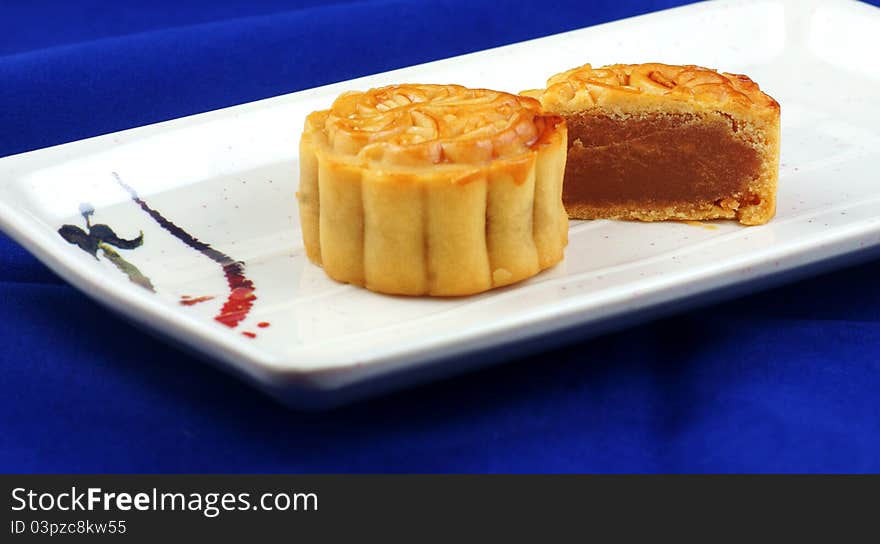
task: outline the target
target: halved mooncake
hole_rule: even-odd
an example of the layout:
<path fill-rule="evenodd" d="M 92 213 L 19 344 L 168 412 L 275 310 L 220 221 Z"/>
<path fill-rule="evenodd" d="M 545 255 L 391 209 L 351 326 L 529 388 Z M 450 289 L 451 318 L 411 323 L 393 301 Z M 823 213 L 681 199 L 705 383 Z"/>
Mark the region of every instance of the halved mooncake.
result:
<path fill-rule="evenodd" d="M 564 116 L 568 126 L 568 152 L 563 198 L 570 217 L 584 219 L 602 218 L 646 220 L 697 220 L 723 218 L 736 219 L 742 224 L 755 225 L 770 221 L 775 211 L 779 156 L 780 107 L 747 76 L 724 73 L 696 66 L 678 66 L 655 64 L 622 64 L 593 68 L 588 64 L 551 77 L 545 90 L 523 93 L 538 98 L 546 111 Z"/>
<path fill-rule="evenodd" d="M 561 197 L 566 155 L 566 126 L 560 116 L 543 114 L 536 99 L 499 92 L 451 85 L 395 85 L 366 91 L 343 93 L 329 109 L 308 115 L 300 146 L 301 178 L 298 192 L 303 238 L 308 257 L 335 280 L 390 294 L 451 296 L 473 294 L 526 279 L 561 261 L 567 240 L 567 219 Z"/>

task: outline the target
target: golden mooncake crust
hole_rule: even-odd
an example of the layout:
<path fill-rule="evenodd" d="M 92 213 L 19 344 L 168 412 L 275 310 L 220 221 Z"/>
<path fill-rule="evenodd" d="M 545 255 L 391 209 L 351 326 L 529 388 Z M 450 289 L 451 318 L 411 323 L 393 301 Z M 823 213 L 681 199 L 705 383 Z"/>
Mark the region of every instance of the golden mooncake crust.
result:
<path fill-rule="evenodd" d="M 330 109 L 308 115 L 300 146 L 300 186 L 297 194 L 306 254 L 333 279 L 390 294 L 452 296 L 472 294 L 523 280 L 561 261 L 567 240 L 567 217 L 560 198 L 566 153 L 566 126 L 561 117 L 543 114 L 537 100 L 495 91 L 450 85 L 392 85 L 339 96 Z"/>
<path fill-rule="evenodd" d="M 565 204 L 570 216 L 583 219 L 608 218 L 645 220 L 734 218 L 746 226 L 766 223 L 775 215 L 779 157 L 780 110 L 778 102 L 760 90 L 759 86 L 745 75 L 725 73 L 693 65 L 680 66 L 655 63 L 640 64 L 619 64 L 595 68 L 588 64 L 551 76 L 545 90 L 525 91 L 524 95 L 539 99 L 546 111 L 589 125 L 589 116 L 600 116 L 603 123 L 610 119 L 623 125 L 630 121 L 635 125 L 663 119 L 677 119 L 694 127 L 728 125 L 730 140 L 741 143 L 744 150 L 756 155 L 759 165 L 742 188 L 712 200 L 682 201 L 658 204 L 655 194 L 654 204 L 634 202 L 606 204 L 567 198 Z M 576 158 L 584 149 L 576 134 L 571 134 L 569 144 L 569 171 L 585 172 L 587 168 L 580 168 Z M 588 183 L 588 179 L 575 179 L 567 172 L 565 184 Z M 709 162 L 712 156 L 700 158 Z M 664 151 L 658 146 L 657 156 Z M 651 156 L 647 151 L 642 157 Z"/>
<path fill-rule="evenodd" d="M 760 90 L 759 86 L 746 75 L 723 73 L 711 69 L 693 65 L 670 65 L 659 63 L 618 64 L 594 68 L 588 64 L 555 75 L 548 79 L 546 90 L 528 91 L 523 94 L 539 99 L 549 112 L 572 113 L 595 107 L 610 109 L 646 108 L 650 105 L 662 106 L 666 112 L 703 110 L 716 111 L 721 108 L 731 113 L 739 113 L 760 120 L 771 121 L 778 118 L 780 108 L 778 102 Z"/>

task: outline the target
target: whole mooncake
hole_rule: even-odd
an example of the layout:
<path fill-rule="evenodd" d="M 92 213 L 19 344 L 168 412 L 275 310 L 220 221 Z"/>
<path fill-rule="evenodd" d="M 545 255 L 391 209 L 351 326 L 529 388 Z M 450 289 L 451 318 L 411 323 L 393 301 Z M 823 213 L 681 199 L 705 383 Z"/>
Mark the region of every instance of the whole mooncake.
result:
<path fill-rule="evenodd" d="M 588 64 L 551 77 L 545 90 L 524 93 L 539 99 L 547 111 L 565 117 L 569 133 L 563 202 L 572 218 L 583 219 L 694 220 L 728 218 L 750 226 L 770 221 L 775 212 L 779 157 L 780 105 L 748 77 L 690 65 L 680 66 L 651 63 L 647 64 L 620 64 L 594 68 Z"/>
<path fill-rule="evenodd" d="M 566 127 L 562 117 L 543 114 L 536 99 L 501 92 L 450 85 L 393 85 L 364 92 L 343 93 L 329 109 L 308 115 L 300 146 L 301 177 L 298 193 L 303 239 L 308 257 L 335 280 L 390 294 L 449 296 L 473 294 L 520 281 L 560 262 L 567 239 L 567 217 L 561 199 L 566 155 Z"/>

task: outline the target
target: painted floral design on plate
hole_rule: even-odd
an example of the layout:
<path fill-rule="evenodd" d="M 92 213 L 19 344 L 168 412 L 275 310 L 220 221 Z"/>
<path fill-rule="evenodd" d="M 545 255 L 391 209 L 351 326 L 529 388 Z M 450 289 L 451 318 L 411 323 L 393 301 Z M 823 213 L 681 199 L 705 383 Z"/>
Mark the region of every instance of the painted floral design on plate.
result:
<path fill-rule="evenodd" d="M 228 286 L 229 292 L 219 312 L 214 316 L 214 320 L 230 328 L 236 328 L 248 315 L 257 299 L 255 283 L 246 275 L 246 266 L 244 262 L 236 259 L 200 240 L 169 219 L 139 196 L 136 190 L 124 182 L 115 171 L 113 177 L 118 185 L 127 192 L 132 201 L 164 230 L 181 242 L 219 265 Z M 157 292 L 153 282 L 134 265 L 115 250 L 134 251 L 145 243 L 142 231 L 137 237 L 129 239 L 119 237 L 111 226 L 101 223 L 93 224 L 92 219 L 97 210 L 89 203 L 82 203 L 79 208 L 84 221 L 85 229 L 77 225 L 65 224 L 58 229 L 58 233 L 69 243 L 78 247 L 99 260 L 99 254 L 110 262 L 132 282 L 152 292 Z M 191 306 L 214 299 L 214 295 L 191 296 L 183 295 L 178 302 L 184 306 Z M 244 330 L 243 335 L 255 339 L 256 333 Z M 260 322 L 257 327 L 264 328 L 269 326 L 269 322 Z"/>

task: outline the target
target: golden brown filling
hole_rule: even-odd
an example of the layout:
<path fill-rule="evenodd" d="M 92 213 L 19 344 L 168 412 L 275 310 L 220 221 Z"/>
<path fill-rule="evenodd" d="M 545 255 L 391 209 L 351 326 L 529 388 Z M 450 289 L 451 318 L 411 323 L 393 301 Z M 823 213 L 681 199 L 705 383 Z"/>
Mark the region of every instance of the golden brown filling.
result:
<path fill-rule="evenodd" d="M 564 117 L 568 123 L 569 146 L 563 191 L 565 205 L 610 206 L 630 206 L 644 203 L 654 205 L 672 205 L 680 203 L 714 202 L 731 197 L 754 199 L 746 194 L 749 182 L 757 178 L 760 172 L 760 158 L 757 151 L 739 136 L 736 122 L 724 116 L 697 116 L 693 114 L 647 114 L 623 119 L 602 114 L 581 113 Z"/>

